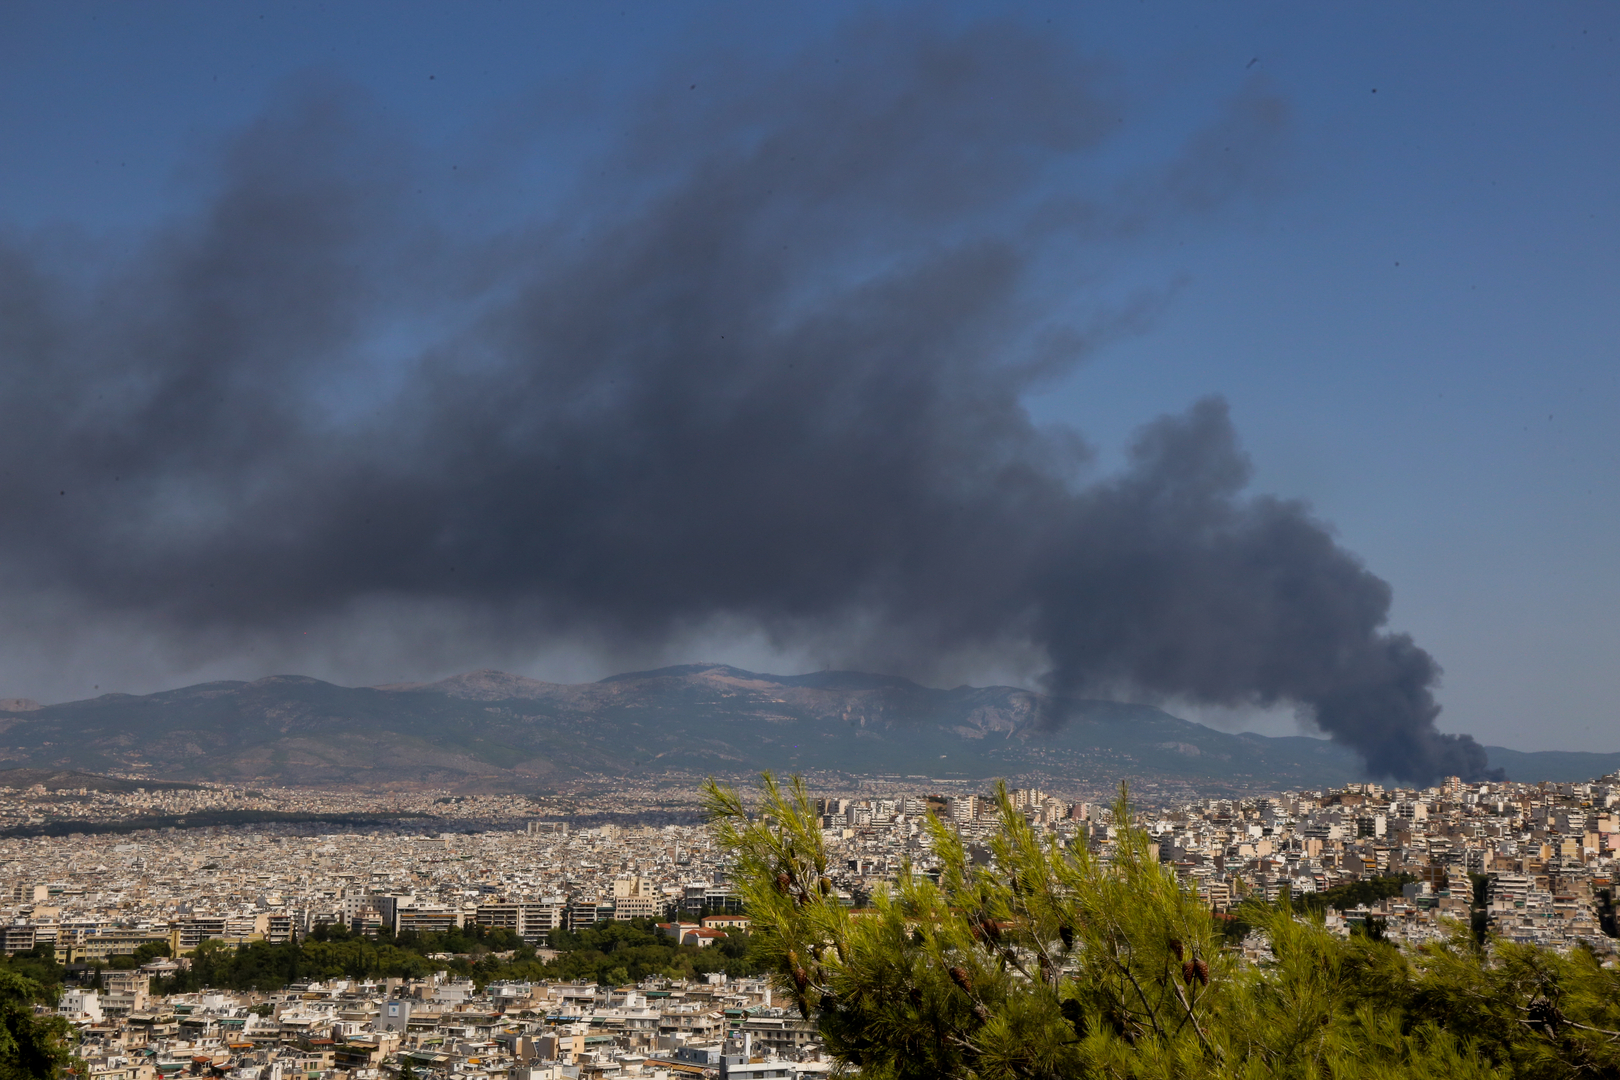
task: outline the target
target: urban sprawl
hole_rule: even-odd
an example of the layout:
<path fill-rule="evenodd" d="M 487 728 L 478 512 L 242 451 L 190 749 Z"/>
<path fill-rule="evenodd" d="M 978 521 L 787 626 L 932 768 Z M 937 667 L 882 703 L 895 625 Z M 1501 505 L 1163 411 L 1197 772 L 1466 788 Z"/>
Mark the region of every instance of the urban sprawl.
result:
<path fill-rule="evenodd" d="M 695 789 L 577 797 L 564 815 L 554 804 L 513 795 L 377 794 L 206 787 L 114 793 L 83 790 L 0 792 L 0 860 L 10 889 L 1 942 L 8 956 L 51 957 L 67 966 L 69 984 L 55 1008 L 78 1030 L 77 1052 L 98 1080 L 207 1075 L 243 1080 L 390 1080 L 402 1073 L 469 1080 L 705 1076 L 793 1077 L 831 1071 L 811 1022 L 776 1000 L 766 979 L 711 970 L 693 978 L 648 977 L 637 984 L 469 979 L 461 955 L 433 954 L 445 968 L 416 977 L 294 982 L 274 990 L 155 993 L 194 961 L 186 954 L 348 935 L 385 938 L 497 927 L 540 959 L 554 958 L 555 937 L 626 922 L 672 943 L 707 950 L 747 933 L 748 915 L 729 883 L 727 857 L 697 820 Z M 1620 837 L 1620 775 L 1580 784 L 1464 783 L 1454 778 L 1422 791 L 1374 786 L 1137 807 L 1134 824 L 1152 833 L 1160 858 L 1219 913 L 1249 898 L 1318 893 L 1368 879 L 1404 879 L 1383 899 L 1325 912 L 1328 926 L 1343 935 L 1374 920 L 1387 938 L 1419 944 L 1483 917 L 1489 931 L 1511 940 L 1613 952 L 1604 930 Z M 858 910 L 908 866 L 918 874 L 936 871 L 925 820 L 931 813 L 960 832 L 979 856 L 999 817 L 987 793 L 931 794 L 927 780 L 862 780 L 851 795 L 818 802 L 839 898 Z M 1112 805 L 1025 788 L 1010 793 L 1014 807 L 1039 827 L 1108 855 L 1118 827 Z M 282 822 L 193 828 L 184 816 L 252 808 L 376 816 L 376 822 L 327 826 Z M 683 809 L 685 824 L 599 823 L 659 807 Z M 93 826 L 167 815 L 177 826 L 101 833 Z M 80 819 L 86 831 L 24 838 L 31 827 Z"/>

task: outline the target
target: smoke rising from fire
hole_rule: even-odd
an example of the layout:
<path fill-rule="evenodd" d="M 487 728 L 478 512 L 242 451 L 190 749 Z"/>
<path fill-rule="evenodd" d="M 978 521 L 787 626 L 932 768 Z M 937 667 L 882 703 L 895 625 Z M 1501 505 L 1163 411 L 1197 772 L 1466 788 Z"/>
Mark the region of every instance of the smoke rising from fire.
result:
<path fill-rule="evenodd" d="M 362 97 L 338 85 L 311 83 L 235 138 L 221 157 L 217 191 L 122 258 L 56 238 L 0 239 L 1 583 L 14 602 L 0 635 L 69 641 L 103 620 L 131 624 L 196 660 L 386 608 L 427 655 L 437 626 L 504 644 L 674 642 L 719 622 L 756 629 L 783 644 L 841 642 L 849 662 L 922 673 L 955 656 L 1038 656 L 1058 696 L 1130 692 L 1226 705 L 1297 705 L 1380 776 L 1479 775 L 1485 754 L 1470 738 L 1436 732 L 1435 661 L 1386 625 L 1391 593 L 1298 502 L 1255 494 L 1224 403 L 1213 397 L 1143 428 L 1122 473 L 1096 478 L 1080 434 L 1033 421 L 1024 399 L 1154 313 L 1162 294 L 1084 303 L 1110 252 L 1220 211 L 1251 195 L 1286 124 L 1281 103 L 1251 89 L 1173 154 L 1120 171 L 1093 167 L 1116 152 L 1124 109 L 1096 64 L 1010 25 L 950 33 L 869 23 L 770 71 L 721 66 L 725 91 L 650 93 L 613 147 L 581 158 L 579 182 L 501 227 L 414 192 L 436 164 L 382 128 Z"/>

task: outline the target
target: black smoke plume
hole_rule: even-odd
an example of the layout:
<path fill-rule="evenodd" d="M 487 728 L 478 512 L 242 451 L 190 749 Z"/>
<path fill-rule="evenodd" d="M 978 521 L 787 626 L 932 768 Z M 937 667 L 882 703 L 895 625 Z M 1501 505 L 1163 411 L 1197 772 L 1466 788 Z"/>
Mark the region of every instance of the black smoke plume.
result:
<path fill-rule="evenodd" d="M 1089 450 L 1075 431 L 1035 424 L 1023 399 L 1150 315 L 1155 296 L 1080 306 L 1111 256 L 1241 201 L 1260 180 L 1285 118 L 1275 99 L 1247 91 L 1173 155 L 1119 167 L 1123 109 L 1095 64 L 1011 26 L 947 33 L 871 23 L 768 71 L 712 62 L 698 86 L 677 74 L 619 124 L 621 143 L 576 153 L 580 181 L 518 214 L 501 184 L 447 186 L 443 164 L 387 133 L 359 94 L 314 84 L 237 136 L 222 155 L 217 188 L 197 212 L 157 230 L 132 255 L 15 233 L 0 245 L 0 582 L 9 598 L 6 635 L 70 638 L 102 620 L 122 620 L 200 656 L 342 620 L 367 604 L 509 642 L 668 642 L 718 622 L 761 630 L 781 644 L 842 641 L 851 660 L 916 672 L 943 657 L 1037 655 L 1058 695 L 1129 691 L 1231 705 L 1292 703 L 1366 759 L 1370 773 L 1416 780 L 1482 773 L 1485 754 L 1470 738 L 1436 733 L 1435 662 L 1407 637 L 1386 630 L 1390 592 L 1299 503 L 1246 493 L 1249 469 L 1218 398 L 1146 427 L 1122 475 L 1085 480 Z"/>

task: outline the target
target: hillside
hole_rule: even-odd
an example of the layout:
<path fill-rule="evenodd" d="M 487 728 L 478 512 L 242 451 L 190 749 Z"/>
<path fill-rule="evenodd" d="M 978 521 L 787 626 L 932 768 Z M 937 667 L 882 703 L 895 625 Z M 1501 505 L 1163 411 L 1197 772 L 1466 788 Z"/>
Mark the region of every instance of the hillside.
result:
<path fill-rule="evenodd" d="M 129 793 L 141 788 L 150 791 L 181 790 L 195 789 L 197 785 L 179 782 L 133 780 L 66 769 L 0 768 L 0 788 L 25 790 L 37 785 L 49 791 L 80 789 L 93 792 Z"/>
<path fill-rule="evenodd" d="M 112 694 L 82 701 L 0 712 L 0 760 L 30 769 L 133 772 L 173 780 L 266 781 L 290 784 L 389 786 L 430 785 L 546 790 L 588 777 L 741 774 L 765 768 L 959 778 L 1043 775 L 1109 785 L 1119 777 L 1182 779 L 1207 788 L 1310 786 L 1341 783 L 1359 773 L 1355 756 L 1323 740 L 1225 733 L 1177 718 L 1150 706 L 1098 701 L 1059 703 L 1014 687 L 933 689 L 898 678 L 849 671 L 775 677 L 717 665 L 686 665 L 578 684 L 547 683 L 493 671 L 472 672 L 433 683 L 350 688 L 298 676 L 209 683 L 143 696 Z M 1606 755 L 1558 755 L 1563 772 Z M 1517 755 L 1509 774 L 1536 767 L 1535 755 Z"/>

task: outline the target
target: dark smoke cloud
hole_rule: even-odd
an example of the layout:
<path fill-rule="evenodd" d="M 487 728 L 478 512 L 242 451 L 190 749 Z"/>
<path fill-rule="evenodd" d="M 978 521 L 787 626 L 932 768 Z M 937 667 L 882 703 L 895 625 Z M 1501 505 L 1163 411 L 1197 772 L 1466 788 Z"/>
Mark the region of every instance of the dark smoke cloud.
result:
<path fill-rule="evenodd" d="M 758 628 L 780 643 L 844 641 L 851 660 L 917 672 L 941 657 L 1039 655 L 1059 695 L 1127 690 L 1224 705 L 1294 703 L 1381 776 L 1479 775 L 1485 756 L 1470 738 L 1436 733 L 1435 662 L 1408 638 L 1385 630 L 1390 593 L 1298 503 L 1246 493 L 1249 470 L 1219 399 L 1148 426 L 1121 476 L 1085 483 L 1089 451 L 1076 432 L 1034 424 L 1022 399 L 1152 313 L 1153 295 L 1074 314 L 1077 279 L 1097 274 L 1111 251 L 1233 204 L 1258 184 L 1284 118 L 1276 100 L 1246 93 L 1176 154 L 1103 182 L 1122 112 L 1091 64 L 1012 27 L 981 27 L 955 36 L 871 24 L 770 73 L 717 65 L 725 92 L 657 94 L 628 124 L 625 144 L 592 160 L 578 189 L 504 229 L 463 206 L 449 231 L 437 165 L 385 133 L 357 94 L 313 86 L 233 140 L 207 204 L 119 262 L 20 236 L 0 245 L 1 580 L 15 603 L 5 633 L 72 635 L 120 619 L 204 657 L 382 603 L 423 624 L 450 613 L 463 631 L 537 646 L 570 635 L 607 643 L 675 641 L 717 621 Z"/>

